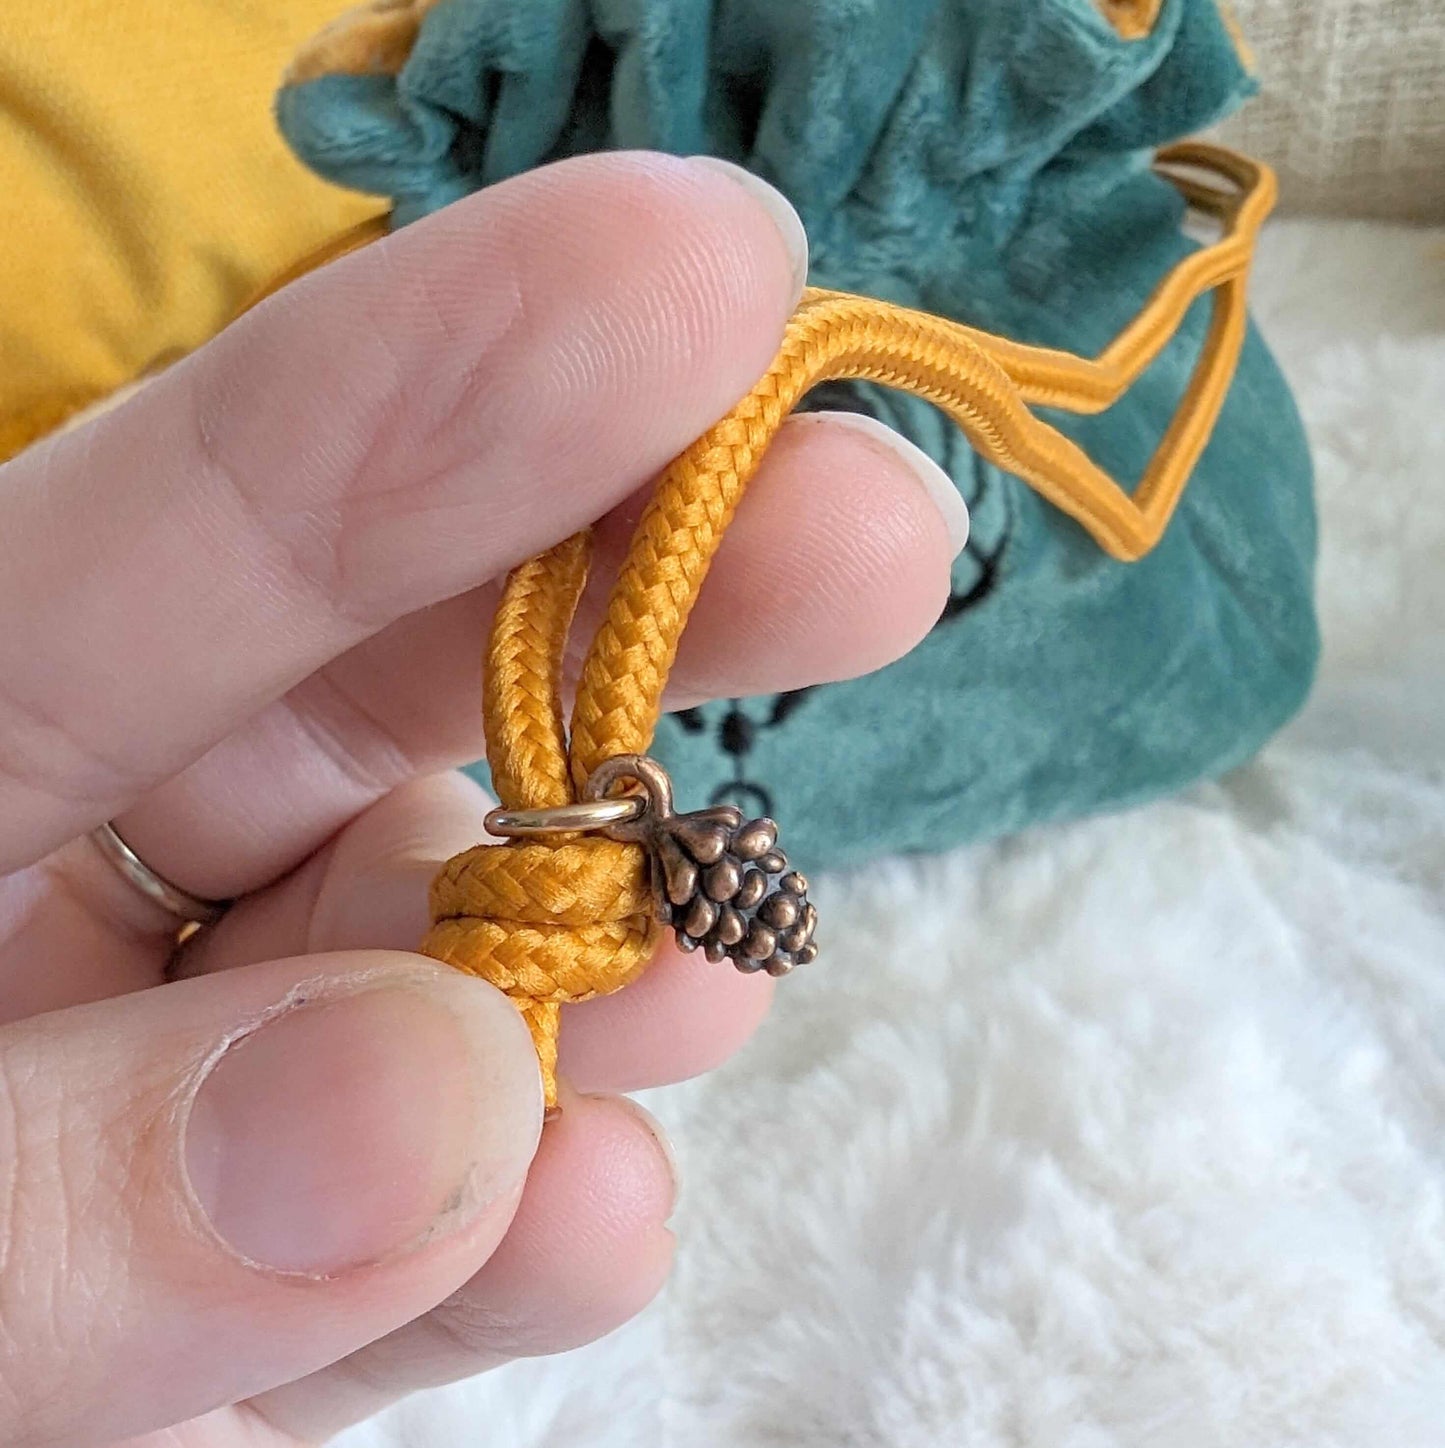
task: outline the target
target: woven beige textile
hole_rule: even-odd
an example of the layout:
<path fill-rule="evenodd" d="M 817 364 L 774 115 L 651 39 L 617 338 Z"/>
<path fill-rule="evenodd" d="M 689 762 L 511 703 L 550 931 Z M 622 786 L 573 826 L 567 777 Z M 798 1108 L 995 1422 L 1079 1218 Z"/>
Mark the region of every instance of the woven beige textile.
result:
<path fill-rule="evenodd" d="M 1262 93 L 1220 129 L 1227 142 L 1270 161 L 1280 172 L 1284 205 L 1293 210 L 1445 222 L 1445 0 L 1233 0 L 1233 9 L 1256 60 Z"/>

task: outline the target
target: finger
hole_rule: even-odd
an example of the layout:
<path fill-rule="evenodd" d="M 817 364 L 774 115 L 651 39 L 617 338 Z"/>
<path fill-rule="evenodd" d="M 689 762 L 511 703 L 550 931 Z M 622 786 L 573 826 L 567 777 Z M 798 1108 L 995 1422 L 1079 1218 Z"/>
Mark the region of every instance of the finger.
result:
<path fill-rule="evenodd" d="M 567 1092 L 560 1118 L 548 1124 L 509 1233 L 487 1263 L 468 1283 L 433 1312 L 317 1374 L 261 1396 L 251 1404 L 268 1421 L 302 1441 L 318 1441 L 373 1414 L 407 1393 L 470 1376 L 517 1357 L 565 1351 L 600 1337 L 634 1316 L 660 1289 L 671 1263 L 675 1239 L 666 1226 L 676 1193 L 671 1151 L 652 1117 L 622 1097 L 587 1098 Z"/>
<path fill-rule="evenodd" d="M 671 710 L 718 698 L 770 693 L 857 677 L 882 667 L 911 650 L 935 624 L 948 596 L 951 565 L 968 538 L 968 509 L 947 473 L 912 443 L 869 415 L 821 411 L 792 416 L 782 427 L 729 528 L 682 638 L 665 705 Z M 599 566 L 572 640 L 580 653 L 602 615 L 611 579 L 624 555 L 646 494 L 605 517 L 599 528 Z"/>
<path fill-rule="evenodd" d="M 414 781 L 392 793 L 348 825 L 328 848 L 291 876 L 241 903 L 214 928 L 196 937 L 181 956 L 188 974 L 226 970 L 258 959 L 359 948 L 410 948 L 425 932 L 427 887 L 445 859 L 484 837 L 483 819 L 492 802 L 472 780 L 452 772 Z M 749 975 L 680 952 L 668 941 L 643 976 L 619 994 L 565 1007 L 561 1040 L 561 1070 L 577 1089 L 588 1092 L 633 1090 L 681 1080 L 721 1064 L 748 1040 L 768 1011 L 774 982 L 764 974 Z"/>
<path fill-rule="evenodd" d="M 684 954 L 666 939 L 644 976 L 623 991 L 566 1008 L 559 1046 L 559 1070 L 580 1089 L 593 1092 L 629 1092 L 683 1081 L 722 1066 L 750 1040 L 771 1008 L 775 982 L 764 974 L 744 974 L 728 963 L 708 962 L 699 952 Z"/>
<path fill-rule="evenodd" d="M 317 668 L 399 617 L 470 589 L 615 506 L 741 395 L 768 364 L 800 285 L 801 229 L 787 210 L 792 245 L 757 192 L 705 164 L 640 153 L 571 159 L 495 186 L 296 283 L 120 407 L 19 457 L 0 472 L 0 748 L 0 871 L 28 861 L 120 809 Z"/>
<path fill-rule="evenodd" d="M 56 1448 L 105 1442 L 184 1420 L 319 1368 L 427 1311 L 475 1273 L 507 1230 L 539 1135 L 541 1102 L 534 1051 L 516 1010 L 495 990 L 414 956 L 374 952 L 276 962 L 52 1014 L 0 1030 L 0 1167 L 8 1185 L 0 1227 L 0 1289 L 6 1350 L 0 1357 L 0 1442 Z"/>
<path fill-rule="evenodd" d="M 867 672 L 906 652 L 935 623 L 948 594 L 950 564 L 966 533 L 968 515 L 951 481 L 918 450 L 873 420 L 844 414 L 797 416 L 783 428 L 730 527 L 682 642 L 668 702 L 674 709 L 703 699 L 791 689 Z M 131 809 L 118 821 L 123 835 L 154 868 L 200 895 L 227 896 L 255 888 L 295 865 L 351 817 L 404 779 L 470 762 L 484 754 L 479 703 L 482 644 L 496 595 L 486 590 L 410 617 L 340 659 Z M 586 642 L 643 501 L 639 495 L 600 527 L 594 592 L 573 637 Z"/>

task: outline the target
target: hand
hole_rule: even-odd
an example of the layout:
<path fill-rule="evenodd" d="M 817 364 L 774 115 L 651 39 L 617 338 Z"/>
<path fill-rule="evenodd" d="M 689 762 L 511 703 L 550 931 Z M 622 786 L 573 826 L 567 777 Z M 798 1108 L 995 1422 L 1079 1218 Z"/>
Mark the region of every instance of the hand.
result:
<path fill-rule="evenodd" d="M 568 1008 L 563 1032 L 564 1114 L 543 1132 L 536 1060 L 518 1013 L 492 988 L 409 953 L 424 929 L 426 883 L 440 861 L 480 839 L 487 798 L 453 767 L 480 755 L 479 654 L 500 579 L 511 565 L 598 518 L 601 576 L 615 563 L 650 477 L 765 371 L 801 285 L 802 236 L 781 198 L 710 163 L 619 154 L 558 164 L 491 189 L 290 287 L 112 411 L 0 469 L 0 1293 L 0 1440 L 14 1448 L 92 1445 L 140 1434 L 149 1445 L 263 1448 L 322 1438 L 412 1389 L 587 1341 L 628 1318 L 657 1291 L 671 1260 L 672 1169 L 653 1123 L 617 1094 L 714 1067 L 744 1041 L 769 1005 L 769 983 L 666 950 L 641 981 L 620 995 Z M 942 473 L 871 422 L 816 415 L 786 425 L 726 539 L 677 662 L 672 703 L 798 687 L 874 668 L 911 647 L 939 614 L 965 515 Z M 175 923 L 119 878 L 84 835 L 107 818 L 152 868 L 195 894 L 240 902 L 186 949 L 186 980 L 163 983 Z"/>

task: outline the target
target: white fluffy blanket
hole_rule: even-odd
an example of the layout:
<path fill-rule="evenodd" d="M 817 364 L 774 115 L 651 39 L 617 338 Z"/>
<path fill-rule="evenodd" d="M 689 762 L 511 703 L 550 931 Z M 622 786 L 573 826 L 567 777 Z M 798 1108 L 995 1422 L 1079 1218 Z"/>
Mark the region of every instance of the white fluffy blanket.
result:
<path fill-rule="evenodd" d="M 830 959 L 780 990 L 777 1014 L 743 1058 L 711 1079 L 655 1094 L 649 1103 L 673 1131 L 685 1174 L 676 1279 L 650 1313 L 603 1345 L 418 1398 L 348 1440 L 352 1446 L 473 1444 L 494 1448 L 1211 1448 L 1215 1445 L 1425 1448 L 1445 1439 L 1445 679 L 1445 234 L 1297 220 L 1271 229 L 1259 265 L 1255 305 L 1297 388 L 1316 449 L 1322 517 L 1323 672 L 1305 715 L 1245 770 L 1169 803 L 822 885 Z"/>

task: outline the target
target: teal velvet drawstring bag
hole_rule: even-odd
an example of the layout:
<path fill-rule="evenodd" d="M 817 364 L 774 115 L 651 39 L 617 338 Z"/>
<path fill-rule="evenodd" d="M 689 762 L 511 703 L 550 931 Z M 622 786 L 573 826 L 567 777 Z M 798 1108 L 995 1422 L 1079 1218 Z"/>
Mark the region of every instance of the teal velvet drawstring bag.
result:
<path fill-rule="evenodd" d="M 1030 0 L 445 0 L 388 5 L 420 25 L 380 73 L 303 73 L 278 96 L 280 126 L 297 153 L 328 179 L 391 198 L 401 225 L 480 187 L 562 156 L 615 147 L 718 154 L 758 171 L 794 201 L 810 234 L 813 284 L 899 301 L 1015 339 L 1094 356 L 1139 310 L 1161 277 L 1197 245 L 1181 232 L 1185 202 L 1149 165 L 1153 148 L 1213 123 L 1253 88 L 1229 24 L 1206 0 Z M 1065 514 L 975 454 L 960 431 L 921 400 L 850 382 L 819 388 L 809 404 L 867 411 L 898 428 L 944 466 L 970 504 L 974 526 L 943 618 L 908 658 L 862 680 L 769 697 L 720 702 L 664 719 L 653 751 L 690 788 L 787 820 L 795 858 L 829 866 L 888 851 L 931 849 L 1155 796 L 1244 761 L 1295 710 L 1308 688 L 1318 648 L 1311 596 L 1315 535 L 1307 445 L 1287 386 L 1252 325 L 1219 418 L 1161 543 L 1138 563 L 1116 562 Z M 1162 354 L 1116 405 L 1096 416 L 1045 415 L 1125 485 L 1139 476 L 1174 414 L 1199 352 L 1210 308 L 1201 299 Z"/>

